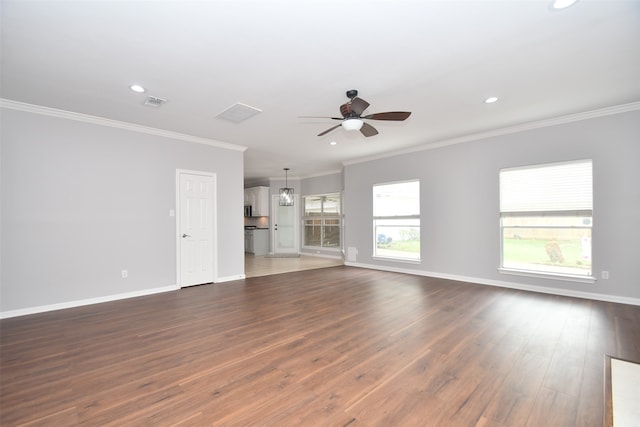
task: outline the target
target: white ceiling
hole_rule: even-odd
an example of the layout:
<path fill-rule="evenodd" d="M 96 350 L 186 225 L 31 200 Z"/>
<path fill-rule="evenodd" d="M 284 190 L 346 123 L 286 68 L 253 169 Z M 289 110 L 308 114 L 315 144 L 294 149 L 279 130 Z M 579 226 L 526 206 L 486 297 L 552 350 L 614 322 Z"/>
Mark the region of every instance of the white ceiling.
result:
<path fill-rule="evenodd" d="M 314 176 L 341 169 L 343 163 L 501 128 L 640 100 L 640 1 L 583 0 L 563 11 L 552 11 L 548 1 L 197 1 L 2 1 L 1 98 L 122 121 L 245 146 L 245 179 L 282 176 L 282 167 L 291 167 L 290 177 Z M 338 116 L 347 89 L 355 89 L 371 104 L 367 113 L 402 110 L 414 113 L 406 122 L 369 121 L 381 134 L 370 138 L 340 128 L 320 138 L 315 135 L 338 122 L 321 119 L 300 119 L 301 115 Z M 214 117 L 238 101 L 263 110 L 243 123 L 230 123 Z M 169 100 L 159 109 L 142 106 L 147 94 Z M 136 94 L 127 87 L 136 82 L 149 89 L 146 94 Z M 489 106 L 482 101 L 491 95 L 501 98 Z"/>

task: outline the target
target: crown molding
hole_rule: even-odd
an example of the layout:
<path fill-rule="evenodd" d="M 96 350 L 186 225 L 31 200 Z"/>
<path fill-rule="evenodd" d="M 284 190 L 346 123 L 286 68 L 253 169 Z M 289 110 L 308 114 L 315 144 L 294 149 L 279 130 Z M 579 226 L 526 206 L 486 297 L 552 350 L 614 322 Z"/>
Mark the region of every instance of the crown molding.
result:
<path fill-rule="evenodd" d="M 640 101 L 635 102 L 579 113 L 533 122 L 488 131 L 425 144 L 401 150 L 391 152 L 387 152 L 379 155 L 360 158 L 343 162 L 344 166 L 355 164 L 417 152 L 430 150 L 447 146 L 479 140 L 536 129 L 544 128 L 574 122 L 640 110 Z"/>
<path fill-rule="evenodd" d="M 268 177 L 269 182 L 276 181 L 285 181 L 285 178 L 281 177 L 282 176 L 279 176 L 275 177 Z M 289 180 L 300 182 L 303 178 L 300 176 L 293 176 L 289 175 L 288 177 L 288 181 Z"/>
<path fill-rule="evenodd" d="M 0 107 L 10 109 L 82 122 L 86 123 L 115 128 L 157 136 L 189 142 L 207 145 L 242 152 L 246 151 L 247 147 L 214 140 L 160 129 L 89 115 L 26 103 L 0 98 Z"/>
<path fill-rule="evenodd" d="M 331 175 L 340 174 L 343 172 L 341 168 L 336 170 L 332 170 L 318 173 L 309 175 L 304 175 L 299 178 L 303 179 L 307 179 L 321 177 Z"/>
<path fill-rule="evenodd" d="M 335 169 L 337 170 L 332 170 L 318 173 L 309 175 L 305 175 L 295 176 L 289 175 L 289 179 L 298 180 L 304 180 L 312 178 L 327 176 L 329 175 L 342 174 L 343 170 L 341 169 Z M 269 181 L 274 181 L 283 180 L 285 179 L 280 176 L 276 177 L 268 177 Z"/>

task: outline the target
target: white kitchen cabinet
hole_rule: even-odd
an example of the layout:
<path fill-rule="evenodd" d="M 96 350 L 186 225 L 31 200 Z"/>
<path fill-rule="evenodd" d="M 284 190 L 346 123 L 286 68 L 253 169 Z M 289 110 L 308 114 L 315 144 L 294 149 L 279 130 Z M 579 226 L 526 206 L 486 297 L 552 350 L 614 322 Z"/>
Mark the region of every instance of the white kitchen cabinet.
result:
<path fill-rule="evenodd" d="M 246 229 L 245 232 L 245 252 L 251 253 L 255 255 L 263 255 L 267 254 L 268 250 L 269 243 L 268 238 L 268 229 Z"/>
<path fill-rule="evenodd" d="M 266 186 L 259 186 L 255 187 L 245 188 L 245 205 L 249 204 L 252 208 L 252 217 L 260 217 L 269 216 L 269 193 L 270 189 Z"/>

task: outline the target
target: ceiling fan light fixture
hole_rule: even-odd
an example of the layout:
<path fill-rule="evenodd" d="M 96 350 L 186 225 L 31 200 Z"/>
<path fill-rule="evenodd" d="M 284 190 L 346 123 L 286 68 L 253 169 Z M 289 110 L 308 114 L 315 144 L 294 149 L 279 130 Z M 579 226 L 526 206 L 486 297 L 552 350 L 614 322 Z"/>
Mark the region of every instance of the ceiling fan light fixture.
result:
<path fill-rule="evenodd" d="M 339 123 L 319 133 L 318 136 L 321 137 L 329 133 L 342 126 L 346 131 L 360 131 L 364 137 L 371 137 L 377 135 L 378 131 L 371 125 L 367 122 L 365 123 L 363 119 L 390 121 L 405 121 L 411 114 L 411 112 L 403 111 L 393 111 L 363 115 L 370 104 L 357 96 L 357 90 L 350 90 L 346 93 L 350 101 L 340 106 L 340 110 L 342 117 L 331 117 L 301 116 L 308 118 L 314 117 L 317 118 L 324 118 L 341 121 Z"/>
<path fill-rule="evenodd" d="M 551 5 L 552 9 L 556 10 L 560 10 L 565 9 L 573 5 L 578 1 L 576 0 L 554 0 Z"/>
<path fill-rule="evenodd" d="M 342 127 L 346 130 L 359 130 L 361 129 L 363 125 L 363 121 L 361 119 L 355 118 L 350 118 L 352 119 L 347 119 L 342 122 Z"/>

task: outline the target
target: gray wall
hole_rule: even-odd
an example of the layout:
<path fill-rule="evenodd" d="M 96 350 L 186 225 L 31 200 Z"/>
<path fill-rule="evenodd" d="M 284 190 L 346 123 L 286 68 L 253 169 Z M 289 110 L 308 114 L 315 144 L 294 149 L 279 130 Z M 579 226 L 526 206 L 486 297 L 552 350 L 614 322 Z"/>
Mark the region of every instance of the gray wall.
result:
<path fill-rule="evenodd" d="M 306 178 L 301 181 L 301 193 L 303 196 L 342 192 L 343 188 L 343 176 L 342 172 L 336 172 L 330 174 Z"/>
<path fill-rule="evenodd" d="M 1 313 L 125 294 L 150 292 L 157 289 L 176 285 L 176 223 L 169 211 L 176 208 L 176 168 L 212 172 L 217 176 L 217 233 L 219 251 L 216 255 L 219 281 L 244 276 L 242 212 L 243 200 L 243 152 L 77 121 L 3 108 L 1 135 L 1 268 L 0 309 Z M 128 268 L 129 277 L 122 280 L 120 271 Z"/>
<path fill-rule="evenodd" d="M 640 110 L 625 113 L 562 124 L 366 162 L 347 165 L 345 169 L 345 248 L 356 248 L 357 258 L 349 264 L 445 277 L 459 278 L 480 283 L 519 287 L 575 295 L 585 293 L 609 299 L 640 303 L 640 263 L 636 260 L 640 236 Z M 518 276 L 499 273 L 499 209 L 498 172 L 502 168 L 588 158 L 593 159 L 594 179 L 593 274 L 599 278 L 602 270 L 610 271 L 610 280 L 599 280 L 592 284 Z M 372 212 L 372 184 L 420 178 L 421 192 L 421 261 L 418 265 L 373 259 Z"/>

